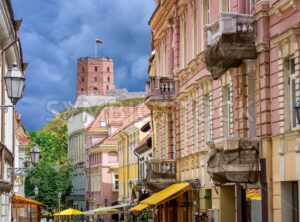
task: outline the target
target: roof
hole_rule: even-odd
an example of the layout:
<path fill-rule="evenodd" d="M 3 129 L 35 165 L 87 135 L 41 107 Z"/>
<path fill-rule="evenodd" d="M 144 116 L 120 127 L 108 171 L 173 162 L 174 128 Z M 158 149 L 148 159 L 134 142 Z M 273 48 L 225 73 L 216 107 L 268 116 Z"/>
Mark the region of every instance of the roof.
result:
<path fill-rule="evenodd" d="M 107 130 L 107 126 L 103 126 L 101 127 L 100 123 L 103 122 L 110 125 L 117 126 L 121 126 L 125 118 L 129 116 L 134 111 L 135 107 L 115 107 L 111 106 L 109 107 L 105 107 L 87 129 L 90 133 L 91 132 L 99 133 Z"/>
<path fill-rule="evenodd" d="M 126 128 L 132 124 L 149 115 L 150 115 L 150 111 L 146 105 L 147 104 L 143 103 L 135 107 L 134 111 L 125 119 L 122 125 L 119 130 L 122 130 Z"/>

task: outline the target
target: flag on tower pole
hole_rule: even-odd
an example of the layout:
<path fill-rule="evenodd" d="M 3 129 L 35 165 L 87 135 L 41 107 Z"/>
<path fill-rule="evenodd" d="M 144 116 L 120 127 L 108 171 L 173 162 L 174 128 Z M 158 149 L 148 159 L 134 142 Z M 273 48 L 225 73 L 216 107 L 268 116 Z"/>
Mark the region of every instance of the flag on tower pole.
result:
<path fill-rule="evenodd" d="M 97 50 L 98 52 L 97 48 L 98 43 L 99 44 L 103 44 L 102 40 L 101 40 L 98 38 L 96 38 L 95 43 L 95 58 L 97 58 Z"/>
<path fill-rule="evenodd" d="M 96 38 L 96 44 L 102 44 L 103 43 L 102 40 L 101 40 L 98 38 Z"/>

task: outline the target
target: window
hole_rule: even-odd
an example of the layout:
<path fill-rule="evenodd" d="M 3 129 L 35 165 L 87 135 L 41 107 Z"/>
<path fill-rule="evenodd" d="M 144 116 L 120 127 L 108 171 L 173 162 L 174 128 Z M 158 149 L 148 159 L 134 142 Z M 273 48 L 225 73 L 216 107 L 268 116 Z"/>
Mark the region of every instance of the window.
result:
<path fill-rule="evenodd" d="M 204 17 L 205 16 L 204 20 L 206 24 L 210 24 L 211 20 L 210 10 L 211 4 L 210 0 L 205 0 L 203 3 L 204 8 L 204 12 L 206 11 L 206 13 L 204 13 Z"/>
<path fill-rule="evenodd" d="M 113 183 L 113 190 L 118 190 L 119 188 L 119 179 L 118 174 L 113 173 L 113 179 L 112 177 L 113 181 L 112 180 Z"/>
<path fill-rule="evenodd" d="M 109 83 L 110 81 L 110 77 L 108 75 L 107 80 Z"/>
<path fill-rule="evenodd" d="M 291 130 L 292 129 L 296 127 L 296 114 L 294 108 L 296 101 L 296 83 L 295 66 L 295 59 L 293 58 L 288 60 L 288 64 L 289 82 L 289 88 L 290 106 Z"/>
<path fill-rule="evenodd" d="M 230 0 L 222 0 L 221 3 L 221 8 L 222 6 L 221 11 L 224 12 L 230 12 L 231 10 Z"/>
<path fill-rule="evenodd" d="M 224 133 L 224 137 L 230 138 L 229 137 L 231 136 L 232 132 L 232 118 L 233 120 L 232 112 L 232 108 L 231 89 L 230 85 L 228 85 L 223 88 L 223 117 Z"/>
<path fill-rule="evenodd" d="M 248 0 L 249 10 L 249 14 L 251 14 L 251 12 L 253 9 L 255 5 L 255 0 Z"/>
<path fill-rule="evenodd" d="M 298 194 L 299 196 L 298 186 L 298 182 L 296 181 L 292 181 L 290 182 L 282 182 L 281 185 L 281 195 L 282 217 L 282 221 L 300 222 L 299 221 L 299 202 Z"/>
<path fill-rule="evenodd" d="M 185 15 L 182 15 L 181 20 L 181 28 L 182 26 L 181 31 L 182 35 L 181 42 L 181 67 L 184 68 L 186 64 L 187 60 L 187 28 L 186 19 Z"/>
<path fill-rule="evenodd" d="M 197 151 L 198 139 L 198 121 L 197 114 L 196 105 L 196 101 L 193 101 L 192 109 L 193 115 L 193 151 L 195 152 Z"/>
<path fill-rule="evenodd" d="M 97 77 L 94 77 L 94 82 L 97 82 Z"/>
<path fill-rule="evenodd" d="M 82 71 L 84 74 L 85 70 L 84 67 L 82 67 Z"/>
<path fill-rule="evenodd" d="M 212 116 L 211 111 L 212 113 L 212 108 L 211 93 L 207 93 L 209 94 L 204 95 L 203 108 L 204 119 L 204 123 L 205 141 L 207 142 L 211 140 L 212 136 L 211 128 Z"/>
<path fill-rule="evenodd" d="M 109 90 L 109 86 L 107 84 L 107 90 Z"/>
<path fill-rule="evenodd" d="M 100 124 L 101 127 L 106 127 L 107 125 L 106 121 L 101 121 Z"/>
<path fill-rule="evenodd" d="M 96 88 L 98 87 L 95 87 L 93 88 L 94 94 L 97 94 L 98 89 Z"/>
<path fill-rule="evenodd" d="M 110 67 L 107 67 L 107 72 L 110 72 Z"/>
<path fill-rule="evenodd" d="M 93 67 L 95 68 L 95 72 L 99 71 L 98 70 L 98 67 L 97 66 Z"/>
<path fill-rule="evenodd" d="M 81 79 L 81 80 L 83 84 L 85 80 L 83 76 Z"/>
<path fill-rule="evenodd" d="M 83 93 L 84 89 L 82 87 L 81 89 L 81 93 Z"/>

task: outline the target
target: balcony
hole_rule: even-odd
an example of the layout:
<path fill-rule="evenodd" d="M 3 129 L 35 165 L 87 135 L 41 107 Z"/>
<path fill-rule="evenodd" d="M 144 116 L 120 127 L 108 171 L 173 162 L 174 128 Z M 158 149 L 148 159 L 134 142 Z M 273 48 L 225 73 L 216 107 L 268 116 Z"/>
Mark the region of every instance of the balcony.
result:
<path fill-rule="evenodd" d="M 213 79 L 217 79 L 225 72 L 229 69 L 234 67 L 238 67 L 242 63 L 243 59 L 255 59 L 256 57 L 255 37 L 254 26 L 254 16 L 250 15 L 241 14 L 233 13 L 221 13 L 219 19 L 216 23 L 212 24 L 206 26 L 207 36 L 207 48 L 205 52 L 205 62 L 208 70 L 211 72 Z"/>
<path fill-rule="evenodd" d="M 151 78 L 146 82 L 146 97 L 147 101 L 146 102 L 148 106 L 153 107 L 167 107 L 174 106 L 173 101 L 175 97 L 176 93 L 176 82 L 173 78 L 165 77 L 156 77 L 158 76 Z"/>
<path fill-rule="evenodd" d="M 150 160 L 147 164 L 147 174 L 144 183 L 147 189 L 153 192 L 155 192 L 159 191 L 172 184 L 176 182 L 176 164 L 175 160 Z"/>

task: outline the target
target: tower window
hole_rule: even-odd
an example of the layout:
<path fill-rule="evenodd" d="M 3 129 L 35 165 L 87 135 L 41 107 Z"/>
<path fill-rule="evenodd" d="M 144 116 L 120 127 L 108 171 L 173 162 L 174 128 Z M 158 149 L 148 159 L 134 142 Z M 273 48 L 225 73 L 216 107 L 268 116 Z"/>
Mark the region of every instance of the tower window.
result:
<path fill-rule="evenodd" d="M 82 67 L 82 71 L 84 74 L 85 69 L 84 71 L 84 67 Z"/>
<path fill-rule="evenodd" d="M 94 81 L 97 82 L 97 77 L 94 77 Z"/>
<path fill-rule="evenodd" d="M 93 88 L 94 94 L 97 94 L 98 89 L 96 88 L 98 87 L 95 87 Z"/>
<path fill-rule="evenodd" d="M 82 88 L 81 88 L 81 92 L 82 94 L 84 89 Z"/>
<path fill-rule="evenodd" d="M 85 79 L 84 81 L 84 77 L 81 78 L 81 79 L 84 84 Z"/>
<path fill-rule="evenodd" d="M 109 86 L 107 84 L 107 90 L 109 90 Z"/>
<path fill-rule="evenodd" d="M 110 72 L 110 68 L 108 66 L 107 68 L 107 72 Z"/>
<path fill-rule="evenodd" d="M 95 66 L 95 72 L 99 71 L 98 70 L 97 66 Z"/>
<path fill-rule="evenodd" d="M 107 77 L 107 81 L 110 82 L 110 77 Z"/>

